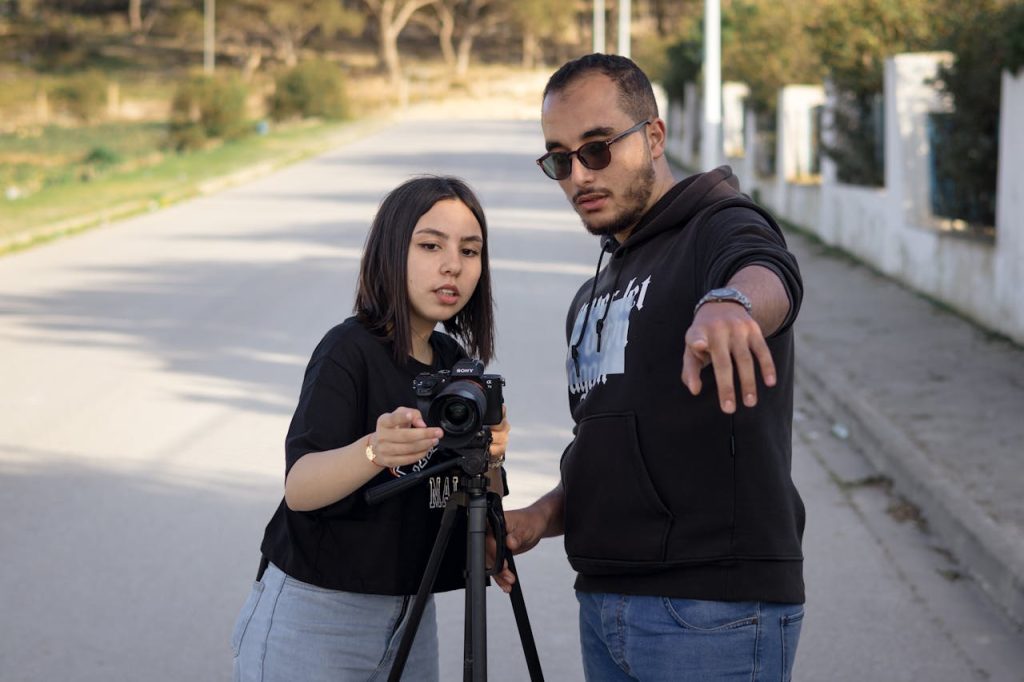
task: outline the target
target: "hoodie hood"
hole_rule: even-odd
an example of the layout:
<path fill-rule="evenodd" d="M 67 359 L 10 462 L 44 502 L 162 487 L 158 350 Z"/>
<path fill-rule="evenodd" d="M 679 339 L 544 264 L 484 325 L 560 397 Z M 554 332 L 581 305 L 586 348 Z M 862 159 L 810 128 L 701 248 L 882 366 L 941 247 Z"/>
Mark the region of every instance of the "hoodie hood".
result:
<path fill-rule="evenodd" d="M 693 175 L 679 182 L 662 197 L 643 217 L 630 235 L 618 249 L 624 253 L 640 244 L 669 229 L 678 229 L 678 226 L 687 224 L 704 209 L 722 200 L 743 197 L 739 187 L 739 182 L 729 166 L 723 165 L 711 171 Z M 610 239 L 614 245 L 616 240 Z M 604 249 L 609 250 L 606 244 Z"/>

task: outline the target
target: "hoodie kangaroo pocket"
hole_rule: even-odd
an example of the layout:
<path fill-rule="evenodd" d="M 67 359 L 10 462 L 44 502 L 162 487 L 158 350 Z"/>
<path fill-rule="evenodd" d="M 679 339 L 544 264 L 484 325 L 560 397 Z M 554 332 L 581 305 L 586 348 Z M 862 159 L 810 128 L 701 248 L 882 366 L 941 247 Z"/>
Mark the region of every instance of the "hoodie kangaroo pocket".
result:
<path fill-rule="evenodd" d="M 593 416 L 580 422 L 575 441 L 562 463 L 562 476 L 564 492 L 565 545 L 570 561 L 576 570 L 587 573 L 618 573 L 644 569 L 645 564 L 662 561 L 672 516 L 661 501 L 650 479 L 640 450 L 634 413 Z"/>

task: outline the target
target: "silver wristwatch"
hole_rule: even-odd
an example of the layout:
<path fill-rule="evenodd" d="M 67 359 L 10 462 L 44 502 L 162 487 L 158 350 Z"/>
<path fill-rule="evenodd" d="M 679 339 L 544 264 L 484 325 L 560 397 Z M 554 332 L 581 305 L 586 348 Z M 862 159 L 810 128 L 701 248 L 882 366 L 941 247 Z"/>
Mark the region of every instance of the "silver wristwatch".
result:
<path fill-rule="evenodd" d="M 752 307 L 748 298 L 741 292 L 733 288 L 725 287 L 727 288 L 715 288 L 706 293 L 697 303 L 694 309 L 694 315 L 705 303 L 718 302 L 734 302 L 743 306 L 749 315 L 752 313 Z"/>

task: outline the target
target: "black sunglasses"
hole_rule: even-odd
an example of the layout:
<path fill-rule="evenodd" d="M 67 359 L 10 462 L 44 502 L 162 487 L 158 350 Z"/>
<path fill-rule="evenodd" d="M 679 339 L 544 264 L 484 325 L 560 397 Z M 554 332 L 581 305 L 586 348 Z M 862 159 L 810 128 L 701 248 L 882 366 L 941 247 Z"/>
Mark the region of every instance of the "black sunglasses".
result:
<path fill-rule="evenodd" d="M 583 166 L 591 170 L 600 170 L 606 168 L 611 162 L 610 145 L 635 132 L 652 121 L 645 120 L 635 124 L 630 128 L 607 140 L 590 142 L 584 144 L 574 151 L 568 152 L 549 152 L 535 161 L 548 177 L 555 180 L 562 180 L 568 178 L 572 171 L 572 157 L 575 155 Z"/>

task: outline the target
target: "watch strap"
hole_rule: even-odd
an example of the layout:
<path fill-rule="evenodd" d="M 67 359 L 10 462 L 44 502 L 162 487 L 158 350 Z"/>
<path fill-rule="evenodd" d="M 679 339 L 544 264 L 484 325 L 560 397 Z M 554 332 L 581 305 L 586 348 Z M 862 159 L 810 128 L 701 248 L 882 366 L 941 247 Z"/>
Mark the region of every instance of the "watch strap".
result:
<path fill-rule="evenodd" d="M 731 287 L 726 287 L 722 288 L 715 288 L 706 293 L 697 303 L 694 308 L 694 315 L 704 304 L 715 302 L 733 302 L 742 305 L 748 314 L 752 314 L 752 306 L 749 299 L 741 292 Z"/>

